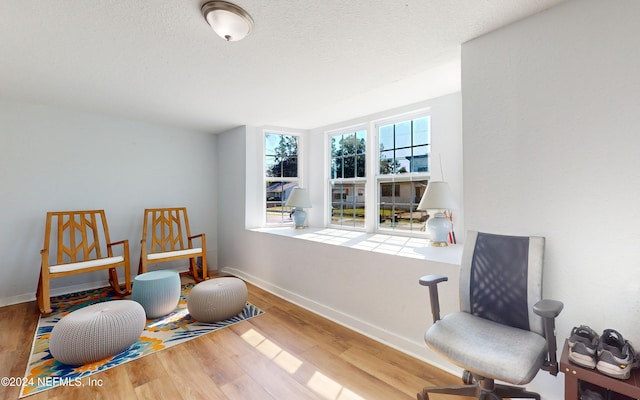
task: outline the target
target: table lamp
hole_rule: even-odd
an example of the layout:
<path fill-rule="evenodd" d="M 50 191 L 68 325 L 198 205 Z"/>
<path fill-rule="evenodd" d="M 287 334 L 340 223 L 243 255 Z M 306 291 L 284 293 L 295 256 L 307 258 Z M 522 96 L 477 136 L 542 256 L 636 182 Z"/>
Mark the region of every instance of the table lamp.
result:
<path fill-rule="evenodd" d="M 434 214 L 429 213 L 430 217 L 427 222 L 427 227 L 431 234 L 431 246 L 448 246 L 448 235 L 452 228 L 452 223 L 444 214 L 444 210 L 449 210 L 457 208 L 457 204 L 453 196 L 447 183 L 440 181 L 430 181 L 424 194 L 416 210 L 434 211 Z"/>
<path fill-rule="evenodd" d="M 303 229 L 307 215 L 303 208 L 311 208 L 312 206 L 310 200 L 309 195 L 306 189 L 297 187 L 292 190 L 284 206 L 294 207 L 293 213 L 292 211 L 295 227 L 295 229 Z"/>

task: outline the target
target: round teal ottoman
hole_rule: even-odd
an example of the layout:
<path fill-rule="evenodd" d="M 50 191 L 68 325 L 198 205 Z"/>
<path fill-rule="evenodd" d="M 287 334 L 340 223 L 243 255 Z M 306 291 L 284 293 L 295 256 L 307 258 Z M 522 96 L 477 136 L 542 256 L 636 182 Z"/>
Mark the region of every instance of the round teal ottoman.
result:
<path fill-rule="evenodd" d="M 158 270 L 137 275 L 134 279 L 132 291 L 132 299 L 141 304 L 145 311 L 147 319 L 154 319 L 168 314 L 174 310 L 178 304 L 181 292 L 181 284 L 178 272 L 173 270 Z"/>
<path fill-rule="evenodd" d="M 242 312 L 248 297 L 248 293 L 246 285 L 242 280 L 234 277 L 224 277 L 212 279 L 199 283 L 193 287 L 187 297 L 187 304 L 190 315 L 197 321 L 209 323 L 221 321 L 237 315 Z"/>
<path fill-rule="evenodd" d="M 101 360 L 119 354 L 136 342 L 143 331 L 146 323 L 145 313 L 140 304 L 130 300 L 116 300 L 103 302 L 88 306 L 69 313 L 57 322 L 52 329 L 49 340 L 49 349 L 52 356 L 63 364 L 74 365 L 81 365 Z"/>

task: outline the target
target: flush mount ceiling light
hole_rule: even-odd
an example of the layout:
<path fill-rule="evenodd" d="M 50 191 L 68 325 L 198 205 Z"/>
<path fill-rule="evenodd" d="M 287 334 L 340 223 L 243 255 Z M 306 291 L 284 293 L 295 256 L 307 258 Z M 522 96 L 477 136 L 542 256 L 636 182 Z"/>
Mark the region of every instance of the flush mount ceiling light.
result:
<path fill-rule="evenodd" d="M 201 10 L 204 17 L 212 28 L 219 36 L 228 41 L 239 41 L 248 35 L 253 28 L 254 22 L 251 16 L 242 8 L 226 1 L 208 1 L 202 5 Z"/>

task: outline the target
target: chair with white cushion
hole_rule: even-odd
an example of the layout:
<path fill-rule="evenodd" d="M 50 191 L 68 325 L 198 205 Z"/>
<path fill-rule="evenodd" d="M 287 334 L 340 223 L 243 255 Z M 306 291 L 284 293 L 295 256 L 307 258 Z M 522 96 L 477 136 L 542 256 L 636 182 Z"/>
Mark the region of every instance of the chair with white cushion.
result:
<path fill-rule="evenodd" d="M 138 274 L 147 273 L 149 264 L 185 259 L 189 259 L 190 271 L 197 283 L 207 279 L 206 246 L 206 237 L 204 233 L 191 236 L 189 225 L 187 211 L 185 207 L 179 208 L 161 208 L 145 209 L 142 234 L 140 260 Z M 201 256 L 202 270 L 200 274 L 195 260 Z M 200 247 L 196 247 L 193 241 L 198 238 L 200 239 Z"/>
<path fill-rule="evenodd" d="M 41 271 L 36 295 L 40 311 L 44 315 L 51 313 L 50 294 L 50 280 L 56 278 L 101 270 L 108 270 L 109 281 L 111 286 L 116 293 L 123 296 L 131 294 L 129 253 L 128 240 L 111 242 L 106 218 L 104 210 L 85 210 L 80 211 L 48 212 L 46 219 L 44 245 L 41 251 Z M 124 289 L 120 286 L 116 270 L 119 266 L 124 268 Z M 121 255 L 114 255 L 113 246 L 122 246 Z"/>
<path fill-rule="evenodd" d="M 425 342 L 436 353 L 464 370 L 463 381 L 466 385 L 443 387 L 425 387 L 417 395 L 418 400 L 428 400 L 429 393 L 476 397 L 480 400 L 498 400 L 504 398 L 530 398 L 541 400 L 538 393 L 528 391 L 522 386 L 530 382 L 541 369 L 555 376 L 559 371 L 556 352 L 555 320 L 564 306 L 558 300 L 542 299 L 542 278 L 545 238 L 537 236 L 512 236 L 470 231 L 466 235 L 461 265 L 459 282 L 460 312 L 450 312 L 441 319 L 437 286 L 448 280 L 446 276 L 432 275 L 424 276 L 418 281 L 429 288 L 433 323 L 425 334 Z M 497 384 L 496 380 L 508 384 Z"/>

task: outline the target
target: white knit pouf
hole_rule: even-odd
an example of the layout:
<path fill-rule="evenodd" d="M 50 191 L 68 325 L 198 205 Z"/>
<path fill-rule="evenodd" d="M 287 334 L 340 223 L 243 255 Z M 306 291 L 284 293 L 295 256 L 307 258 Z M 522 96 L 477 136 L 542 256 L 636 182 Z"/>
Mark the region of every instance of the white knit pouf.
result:
<path fill-rule="evenodd" d="M 175 310 L 180 298 L 181 290 L 181 283 L 179 273 L 174 270 L 157 270 L 137 275 L 134 279 L 132 291 L 132 299 L 142 305 L 146 313 L 147 319 L 154 319 L 166 315 Z"/>
<path fill-rule="evenodd" d="M 101 360 L 120 353 L 136 342 L 143 331 L 146 323 L 145 312 L 141 305 L 131 300 L 114 300 L 91 305 L 72 312 L 61 319 L 54 326 L 50 334 L 49 345 L 51 355 L 60 362 L 71 365 L 80 365 Z"/>
<path fill-rule="evenodd" d="M 190 315 L 197 321 L 210 323 L 224 320 L 241 313 L 247 301 L 248 293 L 246 285 L 242 280 L 232 277 L 222 277 L 198 283 L 191 290 L 187 297 L 187 304 Z"/>

